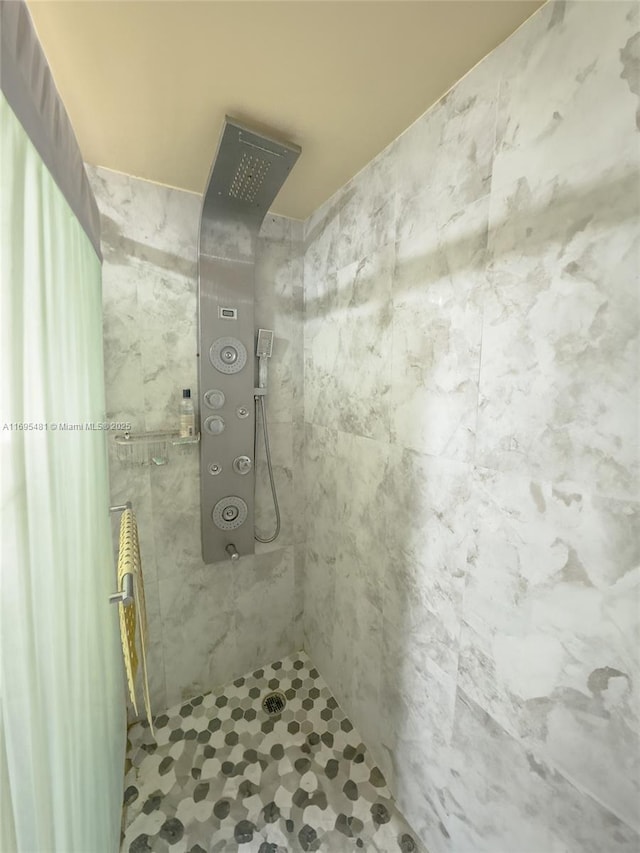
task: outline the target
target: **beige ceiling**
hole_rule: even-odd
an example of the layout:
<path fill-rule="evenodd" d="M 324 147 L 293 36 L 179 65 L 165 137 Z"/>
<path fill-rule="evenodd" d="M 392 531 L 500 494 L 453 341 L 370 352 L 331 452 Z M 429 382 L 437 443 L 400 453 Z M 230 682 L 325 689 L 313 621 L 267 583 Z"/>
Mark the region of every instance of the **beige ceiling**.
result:
<path fill-rule="evenodd" d="M 303 219 L 370 160 L 541 5 L 540 0 L 428 0 L 371 2 L 367 0 L 225 0 L 120 0 L 73 2 L 57 0 L 28 0 L 31 13 L 86 161 L 153 181 L 202 193 L 225 113 L 301 144 L 303 154 L 273 206 L 276 212 Z"/>

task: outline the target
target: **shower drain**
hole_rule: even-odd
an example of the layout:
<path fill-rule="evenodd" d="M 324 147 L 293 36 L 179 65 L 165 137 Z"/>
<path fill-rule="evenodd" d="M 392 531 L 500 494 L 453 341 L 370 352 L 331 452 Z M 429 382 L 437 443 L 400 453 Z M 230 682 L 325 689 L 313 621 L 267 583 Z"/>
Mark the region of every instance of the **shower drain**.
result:
<path fill-rule="evenodd" d="M 284 709 L 286 705 L 286 699 L 283 693 L 276 691 L 268 694 L 262 701 L 262 707 L 266 714 L 270 716 L 278 716 Z"/>

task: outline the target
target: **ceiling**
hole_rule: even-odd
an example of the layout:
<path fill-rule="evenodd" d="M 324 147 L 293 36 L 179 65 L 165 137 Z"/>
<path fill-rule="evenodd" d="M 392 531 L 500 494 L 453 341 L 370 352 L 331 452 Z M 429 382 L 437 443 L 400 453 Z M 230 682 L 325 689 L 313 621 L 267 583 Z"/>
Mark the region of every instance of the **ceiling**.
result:
<path fill-rule="evenodd" d="M 203 193 L 225 113 L 301 145 L 303 153 L 272 208 L 275 212 L 303 220 L 439 98 L 478 61 L 502 41 L 541 5 L 541 0 L 376 0 L 199 0 L 90 0 L 28 0 L 28 5 L 59 90 L 72 121 L 85 161 L 163 184 Z"/>

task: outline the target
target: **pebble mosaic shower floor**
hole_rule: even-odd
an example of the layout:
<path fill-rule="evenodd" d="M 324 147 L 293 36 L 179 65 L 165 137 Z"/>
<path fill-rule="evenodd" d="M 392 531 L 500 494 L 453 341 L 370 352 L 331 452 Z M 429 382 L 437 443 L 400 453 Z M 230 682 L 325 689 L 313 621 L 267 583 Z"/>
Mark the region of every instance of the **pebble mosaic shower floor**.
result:
<path fill-rule="evenodd" d="M 296 853 L 300 851 L 323 851 L 327 853 L 418 853 L 421 849 L 395 805 L 380 770 L 376 767 L 356 731 L 305 654 L 300 652 L 256 671 L 219 690 L 175 706 L 155 718 L 156 740 L 145 723 L 137 723 L 129 730 L 128 769 L 125 782 L 125 830 L 121 853 L 231 853 Z M 262 699 L 273 690 L 283 692 L 288 703 L 279 717 L 269 717 L 262 707 Z"/>

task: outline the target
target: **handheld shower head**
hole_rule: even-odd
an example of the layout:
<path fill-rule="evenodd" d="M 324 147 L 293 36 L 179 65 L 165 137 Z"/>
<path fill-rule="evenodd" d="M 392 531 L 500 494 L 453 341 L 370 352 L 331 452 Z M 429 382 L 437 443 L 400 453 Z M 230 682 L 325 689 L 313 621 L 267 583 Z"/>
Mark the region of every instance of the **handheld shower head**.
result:
<path fill-rule="evenodd" d="M 272 330 L 258 329 L 256 348 L 256 355 L 259 361 L 258 378 L 258 390 L 261 394 L 265 393 L 267 385 L 267 359 L 271 357 L 272 352 L 274 332 Z"/>
<path fill-rule="evenodd" d="M 256 350 L 256 355 L 259 359 L 264 357 L 270 358 L 272 354 L 274 332 L 271 330 L 259 329 L 258 332 Z"/>

